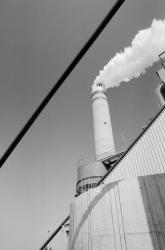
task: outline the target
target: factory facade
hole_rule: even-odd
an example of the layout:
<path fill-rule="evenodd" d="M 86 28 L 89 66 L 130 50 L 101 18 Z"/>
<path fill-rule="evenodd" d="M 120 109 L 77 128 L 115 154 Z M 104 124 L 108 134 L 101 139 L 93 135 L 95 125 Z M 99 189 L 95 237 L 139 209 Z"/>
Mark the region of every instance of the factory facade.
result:
<path fill-rule="evenodd" d="M 130 250 L 135 249 L 139 250 L 163 249 L 165 248 L 165 163 L 165 107 L 152 123 L 123 157 L 111 173 L 108 175 L 103 184 L 96 188 L 91 189 L 75 198 L 71 206 L 70 219 L 70 233 L 69 250 L 88 249 L 113 249 Z"/>
<path fill-rule="evenodd" d="M 163 90 L 164 84 L 162 83 L 156 91 L 156 95 L 159 101 L 161 108 L 159 112 L 143 130 L 136 140 L 124 152 L 116 153 L 113 140 L 113 136 L 109 109 L 103 84 L 101 83 L 93 87 L 91 96 L 92 102 L 94 128 L 95 150 L 96 161 L 80 165 L 78 169 L 78 173 L 76 189 L 77 193 L 71 205 L 70 213 L 69 236 L 67 249 L 72 250 L 159 250 L 165 249 L 165 97 Z M 102 179 L 103 175 L 106 178 Z M 99 186 L 96 185 L 100 182 Z"/>

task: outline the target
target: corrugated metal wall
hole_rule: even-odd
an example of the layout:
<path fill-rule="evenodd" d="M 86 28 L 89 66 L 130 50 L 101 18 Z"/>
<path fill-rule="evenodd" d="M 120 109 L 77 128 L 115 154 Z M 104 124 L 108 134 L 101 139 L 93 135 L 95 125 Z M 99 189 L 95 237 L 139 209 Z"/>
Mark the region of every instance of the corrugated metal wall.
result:
<path fill-rule="evenodd" d="M 70 239 L 69 250 L 161 250 L 165 249 L 165 174 L 150 176 L 142 177 L 136 177 L 129 179 L 107 184 L 89 191 L 81 195 L 74 200 L 71 210 L 70 227 Z"/>
<path fill-rule="evenodd" d="M 159 115 L 155 121 L 137 142 L 130 150 L 109 175 L 105 180 L 104 183 L 117 181 L 123 179 L 130 177 L 141 176 L 156 174 L 165 173 L 165 108 L 162 113 Z"/>

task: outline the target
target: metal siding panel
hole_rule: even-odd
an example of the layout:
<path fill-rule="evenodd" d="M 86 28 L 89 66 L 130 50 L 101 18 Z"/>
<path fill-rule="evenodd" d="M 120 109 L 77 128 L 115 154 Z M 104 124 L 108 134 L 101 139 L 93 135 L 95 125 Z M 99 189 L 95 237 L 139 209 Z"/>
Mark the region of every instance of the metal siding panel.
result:
<path fill-rule="evenodd" d="M 159 130 L 158 131 L 161 144 L 161 149 L 164 162 L 165 160 L 165 153 L 164 155 L 165 151 L 165 137 L 163 133 L 162 132 L 162 128 L 163 127 L 159 126 Z"/>
<path fill-rule="evenodd" d="M 103 187 L 99 190 L 97 190 L 98 192 L 96 196 L 92 199 L 90 204 L 91 226 L 91 243 L 92 249 L 98 250 L 101 249 L 109 250 L 110 249 L 115 250 L 113 226 L 112 220 L 110 203 L 109 194 L 109 189 L 111 189 L 112 185 L 113 184 L 109 184 L 109 185 Z"/>
<path fill-rule="evenodd" d="M 124 164 L 121 164 L 123 165 L 119 168 L 115 170 L 117 171 L 114 170 L 114 174 L 116 172 L 115 176 L 116 174 L 116 178 L 114 180 L 115 182 L 117 177 L 118 179 L 120 175 L 120 173 L 124 167 Z M 119 179 L 123 179 L 124 177 L 123 178 L 124 175 L 122 171 L 122 177 Z"/>
<path fill-rule="evenodd" d="M 156 241 L 155 242 L 155 246 L 153 246 L 153 241 L 152 243 L 151 234 L 153 239 L 153 237 L 157 238 L 156 237 L 155 233 L 148 234 L 142 233 L 143 234 L 133 235 L 135 234 L 130 234 L 128 238 L 127 236 L 127 250 L 161 250 L 158 245 Z"/>
<path fill-rule="evenodd" d="M 124 231 L 123 218 L 121 206 L 120 196 L 119 192 L 119 188 L 117 184 L 114 189 L 115 189 L 116 203 L 117 211 L 118 219 L 118 223 L 120 238 L 122 250 L 127 250 L 126 243 L 125 233 Z"/>
<path fill-rule="evenodd" d="M 161 164 L 158 151 L 160 150 L 157 148 L 157 146 L 156 142 L 154 138 L 156 136 L 154 131 L 152 128 L 152 138 L 151 136 L 150 140 L 152 144 L 153 145 L 150 145 L 151 148 L 153 152 L 152 153 L 152 154 L 153 164 L 154 162 L 153 167 L 153 172 L 154 174 L 161 173 L 161 169 L 160 168 Z M 155 139 L 158 140 L 158 138 Z"/>
<path fill-rule="evenodd" d="M 140 189 L 138 179 L 133 178 L 128 181 L 123 181 L 119 183 L 119 189 L 121 205 L 123 219 L 125 236 L 126 238 L 127 250 L 133 250 L 131 249 L 138 250 L 150 250 L 154 249 L 153 246 L 151 238 L 149 232 L 148 222 L 147 221 L 145 208 L 144 207 Z"/>
<path fill-rule="evenodd" d="M 118 173 L 119 173 L 121 168 L 119 168 L 120 167 L 116 167 L 105 180 L 104 183 L 107 183 L 107 181 L 110 183 L 115 181 L 118 180 Z M 120 163 L 118 164 L 120 165 Z M 122 167 L 124 165 L 121 166 Z"/>
<path fill-rule="evenodd" d="M 160 129 L 158 126 L 158 129 L 155 129 L 155 134 L 157 139 L 156 142 L 158 152 L 159 156 L 160 162 L 161 163 L 159 167 L 160 171 L 162 171 L 163 173 L 164 167 L 163 169 L 163 165 L 165 165 L 165 157 L 164 159 L 165 155 L 165 150 L 163 151 L 162 139 L 160 135 Z"/>
<path fill-rule="evenodd" d="M 120 179 L 123 179 L 125 175 L 124 174 L 124 163 L 120 169 L 120 171 L 118 171 L 119 175 L 118 175 Z"/>
<path fill-rule="evenodd" d="M 146 171 L 144 175 L 149 174 L 153 174 L 158 171 L 154 171 L 154 166 L 156 165 L 155 160 L 153 156 L 154 156 L 154 147 L 153 149 L 151 140 L 152 136 L 151 130 L 150 133 L 146 134 L 145 139 L 144 137 L 145 141 L 146 151 L 147 151 L 145 155 L 146 161 L 147 159 L 147 164 L 149 167 L 149 171 Z"/>
<path fill-rule="evenodd" d="M 140 189 L 139 187 L 139 183 L 137 178 L 132 178 L 132 179 L 121 181 L 119 184 L 119 190 L 123 219 L 125 234 L 129 235 L 130 233 L 134 233 L 134 234 L 138 233 L 142 231 L 145 232 L 149 232 L 148 225 L 145 215 L 145 209 L 143 205 L 143 202 Z"/>
<path fill-rule="evenodd" d="M 113 181 L 117 180 L 118 178 L 118 174 L 120 171 L 120 169 L 116 169 L 116 172 L 115 170 L 112 172 L 113 176 L 112 177 Z"/>
<path fill-rule="evenodd" d="M 145 156 L 147 152 L 146 153 L 147 149 L 146 144 L 144 140 L 144 138 L 140 141 L 139 142 L 139 148 L 138 152 L 140 157 L 141 158 L 139 163 L 139 167 L 141 171 L 140 172 L 140 176 L 141 176 L 147 173 L 148 171 L 149 173 L 149 168 L 147 162 L 147 160 Z"/>
<path fill-rule="evenodd" d="M 134 156 L 135 166 L 137 170 L 137 174 L 138 176 L 141 175 L 141 163 L 140 165 L 141 159 L 140 161 L 141 157 L 141 154 L 138 153 L 137 150 L 138 147 L 134 147 Z"/>
<path fill-rule="evenodd" d="M 160 117 L 164 124 L 165 122 L 165 112 L 163 111 L 161 115 L 160 116 Z M 165 131 L 165 128 L 164 129 Z"/>
<path fill-rule="evenodd" d="M 134 176 L 138 176 L 140 174 L 140 170 L 139 157 L 141 157 L 141 155 L 137 153 L 137 147 L 134 147 L 134 150 L 132 152 L 133 163 L 134 171 Z"/>
<path fill-rule="evenodd" d="M 165 130 L 164 126 L 165 116 L 165 109 L 163 112 L 152 125 L 144 134 L 128 153 L 110 174 L 107 178 L 107 182 L 112 182 L 130 177 L 139 176 L 143 176 L 152 174 L 165 173 Z"/>
<path fill-rule="evenodd" d="M 150 138 L 150 142 L 148 142 L 148 146 L 149 145 L 151 149 L 152 163 L 153 161 L 152 165 L 153 169 L 152 168 L 152 173 L 155 174 L 160 173 L 160 160 L 159 158 L 157 145 L 155 143 L 155 139 L 154 141 L 155 134 L 152 128 L 152 133 Z"/>
<path fill-rule="evenodd" d="M 165 175 L 163 174 L 159 175 L 156 175 L 154 176 L 156 185 L 157 185 L 158 192 L 160 201 L 164 215 L 165 218 Z M 165 242 L 165 220 L 161 221 L 160 221 L 162 236 L 162 241 Z M 165 243 L 164 244 L 165 246 Z"/>
<path fill-rule="evenodd" d="M 161 198 L 162 205 L 164 209 L 163 210 L 165 213 L 165 174 L 160 174 L 162 175 L 156 175 L 155 178 L 159 191 Z"/>
<path fill-rule="evenodd" d="M 86 211 L 86 204 L 87 194 L 85 193 L 81 195 L 80 199 L 77 199 L 76 202 L 76 206 L 75 210 L 76 212 L 75 221 L 77 222 L 75 226 L 74 239 L 74 249 L 76 249 L 85 250 L 86 242 L 86 218 L 84 218 L 84 211 Z M 78 242 L 77 240 L 78 238 Z"/>
<path fill-rule="evenodd" d="M 154 232 L 156 233 L 157 241 L 160 249 L 163 249 L 163 246 L 165 246 L 165 243 L 163 235 L 164 233 L 164 225 L 165 221 L 164 210 L 161 202 L 158 188 L 156 183 L 155 176 L 151 176 L 149 177 L 143 178 L 143 181 L 145 185 L 145 189 L 146 193 L 147 193 L 149 206 L 152 217 L 153 224 L 154 228 Z M 163 228 L 162 226 L 163 224 Z"/>
<path fill-rule="evenodd" d="M 85 250 L 85 242 L 86 244 L 85 240 L 86 228 L 86 223 L 83 221 L 82 223 L 83 213 L 85 210 L 86 212 L 86 194 L 87 193 L 83 194 L 81 201 L 76 208 L 77 213 L 76 220 L 78 223 L 76 225 L 75 230 L 76 228 L 74 239 L 75 237 L 76 242 L 75 247 L 75 249 Z M 77 243 L 77 237 L 79 237 L 79 241 Z"/>
<path fill-rule="evenodd" d="M 122 166 L 119 171 L 118 169 L 117 177 L 118 179 L 122 179 L 121 172 Z"/>
<path fill-rule="evenodd" d="M 161 163 L 159 153 L 159 147 L 158 149 L 157 145 L 156 141 L 158 140 L 155 140 L 156 134 L 155 136 L 154 130 L 151 131 L 153 132 L 152 135 L 151 139 L 152 145 L 152 147 L 154 151 L 152 157 L 153 155 L 154 162 L 155 160 L 155 165 L 153 170 L 155 174 L 157 173 L 161 173 L 161 167 L 160 169 Z"/>
<path fill-rule="evenodd" d="M 160 119 L 159 130 L 158 131 L 160 140 L 161 142 L 161 147 L 163 154 L 164 157 L 163 157 L 165 161 L 165 154 L 164 156 L 165 150 L 165 131 L 163 130 L 164 126 L 164 125 L 161 121 Z"/>
<path fill-rule="evenodd" d="M 93 194 L 95 194 L 90 197 L 90 204 L 88 208 L 90 210 L 91 214 L 91 227 L 94 234 L 96 233 L 96 234 L 101 230 L 103 230 L 103 228 L 107 230 L 110 230 L 109 224 L 107 222 L 107 217 L 109 217 L 107 210 L 106 202 L 107 203 L 108 203 L 107 198 L 108 200 L 107 193 L 107 187 L 103 188 L 103 186 L 100 190 L 100 188 L 98 189 L 97 187 L 97 194 L 96 191 L 92 190 L 88 193 Z M 103 217 L 97 215 L 99 214 L 101 215 L 100 211 L 105 212 L 105 216 Z M 94 222 L 94 227 L 93 225 Z M 103 211 L 104 210 L 106 211 Z M 109 218 L 108 219 L 109 221 Z"/>
<path fill-rule="evenodd" d="M 136 170 L 134 166 L 133 157 L 133 152 L 135 151 L 132 151 L 129 157 L 129 162 L 127 159 L 129 172 L 129 177 L 136 175 L 135 174 L 135 170 Z"/>
<path fill-rule="evenodd" d="M 151 132 L 153 133 L 150 133 L 150 137 L 149 138 L 145 138 L 147 139 L 147 143 L 148 147 L 150 150 L 149 156 L 151 160 L 150 163 L 152 172 L 149 174 L 154 174 L 159 173 L 160 169 L 159 168 L 159 163 L 156 156 L 157 146 L 156 148 L 155 143 L 153 139 L 153 136 L 155 136 L 155 134 L 152 130 Z"/>
<path fill-rule="evenodd" d="M 127 167 L 128 163 L 127 165 L 125 159 L 123 159 L 122 166 L 121 167 L 123 170 L 122 176 L 124 179 L 126 175 L 128 178 L 128 165 Z M 120 171 L 119 169 L 118 171 Z"/>
<path fill-rule="evenodd" d="M 118 219 L 118 211 L 116 202 L 115 187 L 114 187 L 110 190 L 109 194 L 110 192 L 110 196 L 112 211 L 113 226 L 114 232 L 115 248 L 115 249 L 122 250 L 122 246 L 120 237 L 120 233 Z"/>
<path fill-rule="evenodd" d="M 147 142 L 145 136 L 144 136 L 142 140 L 143 146 L 140 151 L 141 155 L 142 155 L 142 159 L 140 163 L 141 165 L 142 163 L 142 168 L 140 176 L 146 175 L 147 173 L 150 174 L 151 172 L 151 166 L 150 155 L 150 151 L 147 145 Z"/>
<path fill-rule="evenodd" d="M 161 174 L 163 163 L 161 155 L 162 155 L 161 150 L 160 139 L 159 134 L 157 134 L 156 130 L 157 132 L 157 130 L 153 128 L 155 135 L 153 138 L 153 139 L 155 142 L 155 147 L 157 151 L 157 155 L 159 162 L 159 171 Z"/>
<path fill-rule="evenodd" d="M 123 177 L 124 180 L 125 176 L 126 176 L 127 179 L 129 176 L 129 170 L 128 166 L 129 164 L 127 160 L 127 158 L 124 158 L 123 162 L 125 171 L 125 175 Z M 120 171 L 119 168 L 118 171 Z M 122 166 L 121 165 L 121 167 L 122 167 Z"/>
<path fill-rule="evenodd" d="M 143 168 L 144 175 L 148 174 L 146 173 L 150 174 L 152 171 L 152 163 L 153 165 L 152 158 L 151 160 L 152 154 L 151 149 L 149 143 L 150 143 L 151 131 L 150 132 L 145 134 L 145 135 L 142 139 L 144 143 L 143 151 L 144 153 L 144 157 L 142 158 L 145 158 L 145 166 Z M 143 173 L 142 174 L 143 176 Z"/>
<path fill-rule="evenodd" d="M 163 121 L 160 120 L 160 136 L 162 139 L 162 143 L 163 151 L 165 151 L 165 132 L 163 128 L 164 128 L 164 124 Z"/>

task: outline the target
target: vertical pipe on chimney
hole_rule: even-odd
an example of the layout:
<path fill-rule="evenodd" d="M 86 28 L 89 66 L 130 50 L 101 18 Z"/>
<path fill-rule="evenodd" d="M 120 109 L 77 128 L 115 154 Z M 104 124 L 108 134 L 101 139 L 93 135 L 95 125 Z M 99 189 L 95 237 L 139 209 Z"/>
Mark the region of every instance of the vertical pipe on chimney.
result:
<path fill-rule="evenodd" d="M 97 83 L 99 84 L 94 84 L 92 88 L 92 93 L 91 97 L 92 101 L 93 116 L 94 134 L 95 148 L 95 152 L 96 160 L 99 160 L 107 156 L 109 156 L 115 154 L 115 150 L 113 136 L 111 121 L 110 116 L 109 108 L 106 96 L 106 90 L 103 84 L 101 83 Z"/>

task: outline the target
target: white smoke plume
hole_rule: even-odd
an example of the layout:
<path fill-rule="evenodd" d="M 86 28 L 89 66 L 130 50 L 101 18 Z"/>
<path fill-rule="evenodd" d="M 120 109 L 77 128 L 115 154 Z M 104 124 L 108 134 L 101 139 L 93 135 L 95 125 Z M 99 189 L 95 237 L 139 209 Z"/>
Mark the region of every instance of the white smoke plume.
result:
<path fill-rule="evenodd" d="M 145 69 L 151 67 L 155 62 L 159 60 L 158 55 L 165 50 L 165 20 L 154 20 L 149 28 L 141 30 L 137 33 L 132 42 L 130 47 L 126 47 L 123 52 L 117 53 L 114 58 L 112 58 L 95 79 L 94 85 L 102 81 L 106 88 L 115 87 L 119 86 L 122 81 L 126 82 L 130 81 L 133 77 L 138 78 L 141 74 L 145 73 Z"/>

